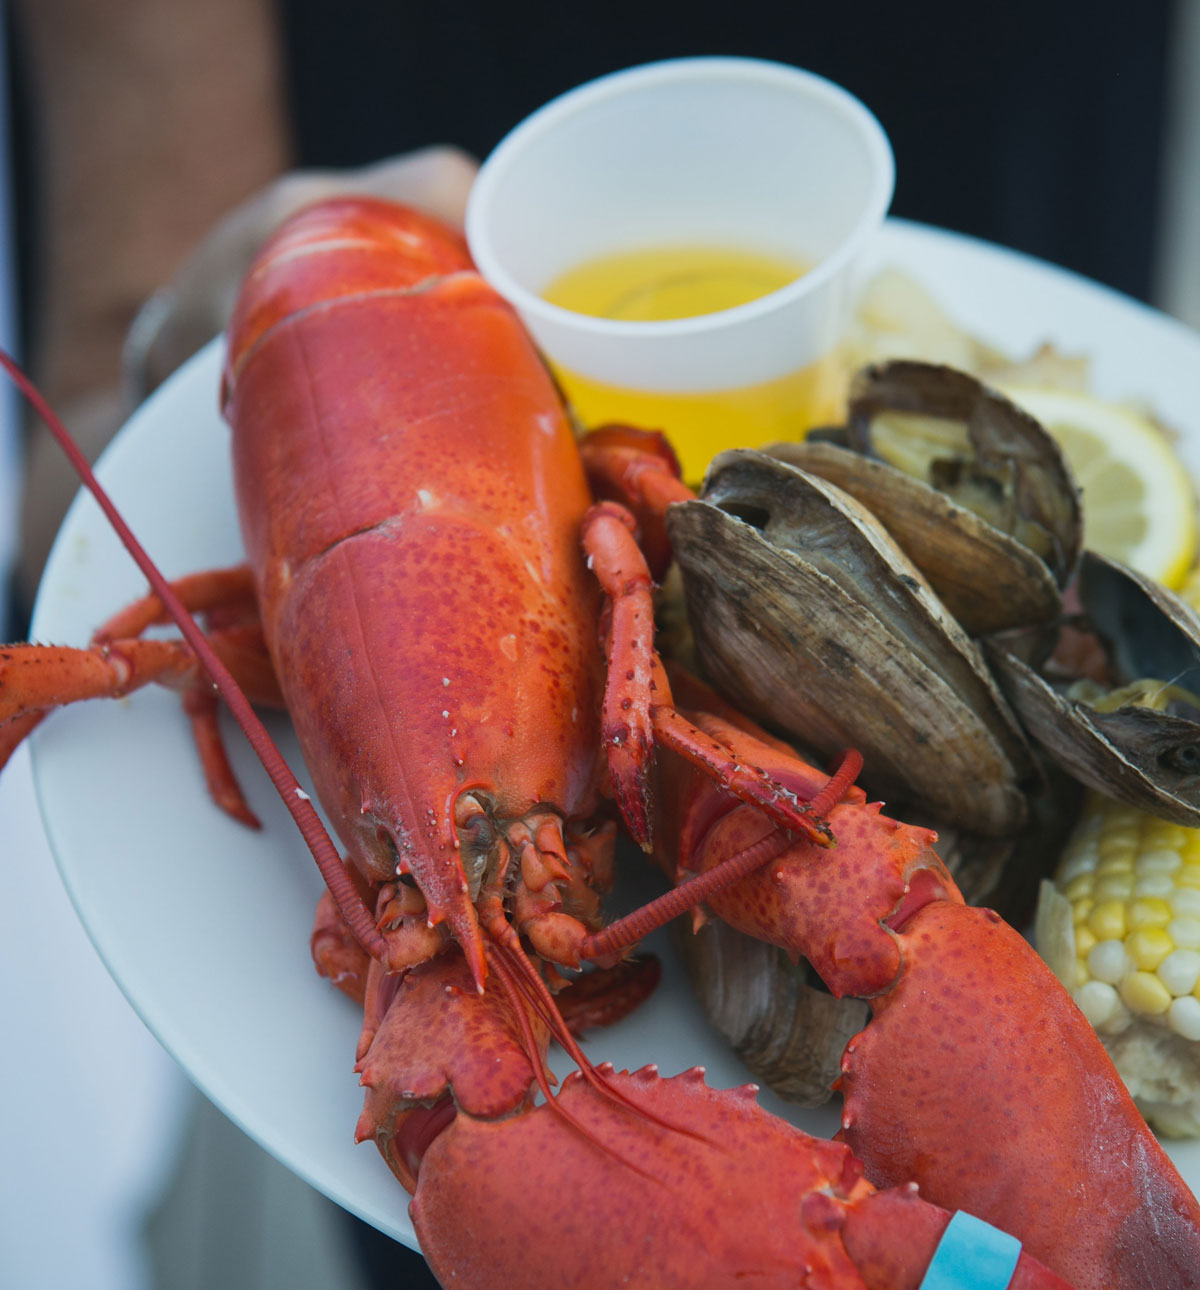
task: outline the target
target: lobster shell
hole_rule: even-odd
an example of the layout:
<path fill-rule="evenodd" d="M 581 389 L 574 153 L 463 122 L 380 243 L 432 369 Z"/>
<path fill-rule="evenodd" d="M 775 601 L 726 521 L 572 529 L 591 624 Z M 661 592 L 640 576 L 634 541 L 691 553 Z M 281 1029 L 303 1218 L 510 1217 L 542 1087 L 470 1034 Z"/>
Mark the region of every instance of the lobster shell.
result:
<path fill-rule="evenodd" d="M 263 252 L 243 291 L 231 330 L 223 403 L 233 428 L 234 479 L 247 554 L 255 573 L 264 632 L 316 791 L 357 868 L 372 883 L 415 870 L 434 924 L 445 917 L 481 981 L 485 971 L 472 900 L 478 892 L 481 866 L 465 870 L 455 826 L 455 802 L 468 790 L 487 797 L 494 815 L 511 820 L 546 802 L 568 819 L 588 818 L 598 806 L 600 656 L 597 646 L 599 593 L 584 564 L 577 534 L 591 500 L 573 437 L 550 378 L 511 309 L 474 274 L 461 237 L 432 220 L 377 202 L 323 203 L 291 222 Z"/>

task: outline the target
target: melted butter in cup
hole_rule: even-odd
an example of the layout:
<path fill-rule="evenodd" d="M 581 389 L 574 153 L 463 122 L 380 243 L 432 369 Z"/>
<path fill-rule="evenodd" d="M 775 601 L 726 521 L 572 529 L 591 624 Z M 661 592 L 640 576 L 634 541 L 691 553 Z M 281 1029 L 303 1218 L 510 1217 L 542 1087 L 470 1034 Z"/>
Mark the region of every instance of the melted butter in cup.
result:
<path fill-rule="evenodd" d="M 791 67 L 749 59 L 699 57 L 632 68 L 581 87 L 546 105 L 514 130 L 486 161 L 473 188 L 467 214 L 467 237 L 480 272 L 518 309 L 585 426 L 614 420 L 667 431 L 694 483 L 717 450 L 800 437 L 811 426 L 840 416 L 844 392 L 837 388 L 836 348 L 851 318 L 861 259 L 891 200 L 894 172 L 890 146 L 874 117 L 853 97 L 824 79 Z"/>

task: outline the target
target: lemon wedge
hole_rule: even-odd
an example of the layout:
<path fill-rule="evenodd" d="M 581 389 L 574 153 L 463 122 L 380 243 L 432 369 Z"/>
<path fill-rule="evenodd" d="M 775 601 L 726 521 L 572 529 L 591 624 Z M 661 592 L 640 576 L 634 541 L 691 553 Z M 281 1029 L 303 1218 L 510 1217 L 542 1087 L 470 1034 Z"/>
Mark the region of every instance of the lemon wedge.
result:
<path fill-rule="evenodd" d="M 1126 564 L 1172 588 L 1180 586 L 1196 556 L 1196 504 L 1192 481 L 1164 433 L 1149 420 L 1126 407 L 1110 404 L 1074 391 L 1001 385 L 1002 392 L 1034 416 L 1060 443 L 1082 491 L 1085 526 L 1084 546 Z"/>

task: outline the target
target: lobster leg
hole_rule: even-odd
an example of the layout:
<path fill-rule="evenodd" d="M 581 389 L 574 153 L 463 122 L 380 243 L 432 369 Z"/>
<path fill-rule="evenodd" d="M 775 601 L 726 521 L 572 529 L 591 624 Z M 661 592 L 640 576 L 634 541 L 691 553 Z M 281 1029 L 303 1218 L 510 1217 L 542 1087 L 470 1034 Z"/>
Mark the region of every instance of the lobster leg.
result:
<path fill-rule="evenodd" d="M 582 539 L 589 563 L 610 600 L 609 667 L 603 707 L 601 733 L 613 786 L 624 819 L 635 841 L 648 849 L 652 830 L 649 773 L 654 739 L 651 710 L 654 682 L 654 619 L 651 575 L 632 535 L 634 519 L 622 506 L 604 501 L 591 508 L 584 520 Z"/>
<path fill-rule="evenodd" d="M 828 846 L 833 840 L 827 825 L 794 792 L 702 729 L 675 708 L 669 682 L 655 652 L 651 573 L 634 537 L 635 519 L 624 507 L 608 500 L 591 507 L 583 523 L 583 541 L 590 565 L 611 603 L 608 675 L 603 708 L 602 734 L 615 791 L 625 820 L 635 840 L 647 850 L 652 846 L 653 821 L 650 773 L 654 746 L 662 744 L 700 767 L 736 797 L 757 807 L 772 823 Z"/>
<path fill-rule="evenodd" d="M 152 593 L 119 611 L 95 633 L 87 649 L 25 645 L 9 646 L 0 653 L 0 769 L 31 730 L 55 708 L 86 699 L 123 697 L 147 684 L 156 683 L 181 692 L 211 798 L 226 813 L 251 827 L 259 827 L 233 775 L 218 725 L 218 707 L 214 688 L 189 647 L 180 640 L 141 640 L 147 628 L 173 621 L 159 597 Z M 281 708 L 283 702 L 257 619 L 252 582 L 245 566 L 190 575 L 169 585 L 189 612 L 206 614 L 210 645 L 253 702 Z"/>
<path fill-rule="evenodd" d="M 595 968 L 567 983 L 555 999 L 566 1024 L 572 1035 L 581 1037 L 594 1028 L 613 1025 L 637 1009 L 655 991 L 661 976 L 661 965 L 657 957 L 648 956 L 623 960 L 611 968 Z"/>
<path fill-rule="evenodd" d="M 224 569 L 201 571 L 170 582 L 171 589 L 190 614 L 207 614 L 210 626 L 219 625 L 219 620 L 234 614 L 240 620 L 258 620 L 252 572 L 246 564 Z M 174 620 L 157 594 L 152 592 L 116 613 L 93 634 L 93 643 L 102 643 L 116 639 L 141 636 L 152 625 L 174 624 Z"/>
<path fill-rule="evenodd" d="M 261 704 L 282 707 L 282 699 L 259 626 L 251 570 L 244 564 L 232 568 L 204 571 L 175 580 L 170 586 L 189 613 L 206 615 L 208 635 L 239 684 Z M 219 706 L 216 693 L 205 675 L 200 672 L 184 691 L 183 700 L 211 799 L 229 815 L 252 828 L 260 827 L 232 771 L 218 721 Z M 152 592 L 116 613 L 93 634 L 93 646 L 140 636 L 152 626 L 170 624 L 174 621 L 160 598 Z"/>
<path fill-rule="evenodd" d="M 666 508 L 674 502 L 694 499 L 695 494 L 682 480 L 679 462 L 669 442 L 661 432 L 641 430 L 630 426 L 610 424 L 592 430 L 580 441 L 580 452 L 589 484 L 596 499 L 618 501 L 634 515 L 637 524 L 639 545 L 654 580 L 661 580 L 669 566 L 671 554 L 664 521 Z"/>
<path fill-rule="evenodd" d="M 311 954 L 318 973 L 359 1004 L 364 1004 L 368 973 L 372 960 L 359 944 L 339 910 L 330 892 L 326 890 L 322 892 L 316 909 L 310 943 Z"/>
<path fill-rule="evenodd" d="M 259 827 L 233 776 L 218 728 L 216 697 L 211 683 L 188 646 L 180 641 L 132 638 L 99 640 L 88 648 L 18 645 L 0 649 L 0 769 L 25 736 L 54 708 L 89 699 L 123 697 L 152 682 L 181 692 L 211 797 L 227 814 L 252 827 Z M 260 705 L 282 705 L 258 627 L 241 623 L 210 632 L 210 645 L 244 688 Z"/>

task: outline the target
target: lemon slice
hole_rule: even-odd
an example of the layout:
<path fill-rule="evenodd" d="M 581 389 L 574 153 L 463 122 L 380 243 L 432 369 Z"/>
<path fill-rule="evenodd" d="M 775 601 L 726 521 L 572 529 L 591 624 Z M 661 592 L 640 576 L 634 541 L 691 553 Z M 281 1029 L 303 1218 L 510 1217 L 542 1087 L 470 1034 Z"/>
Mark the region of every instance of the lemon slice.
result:
<path fill-rule="evenodd" d="M 1085 547 L 1122 562 L 1172 588 L 1179 586 L 1194 562 L 1196 551 L 1195 497 L 1191 480 L 1165 435 L 1152 422 L 1125 407 L 1106 403 L 1076 391 L 1002 385 L 1003 393 L 1034 416 L 1059 441 L 1083 493 Z"/>

